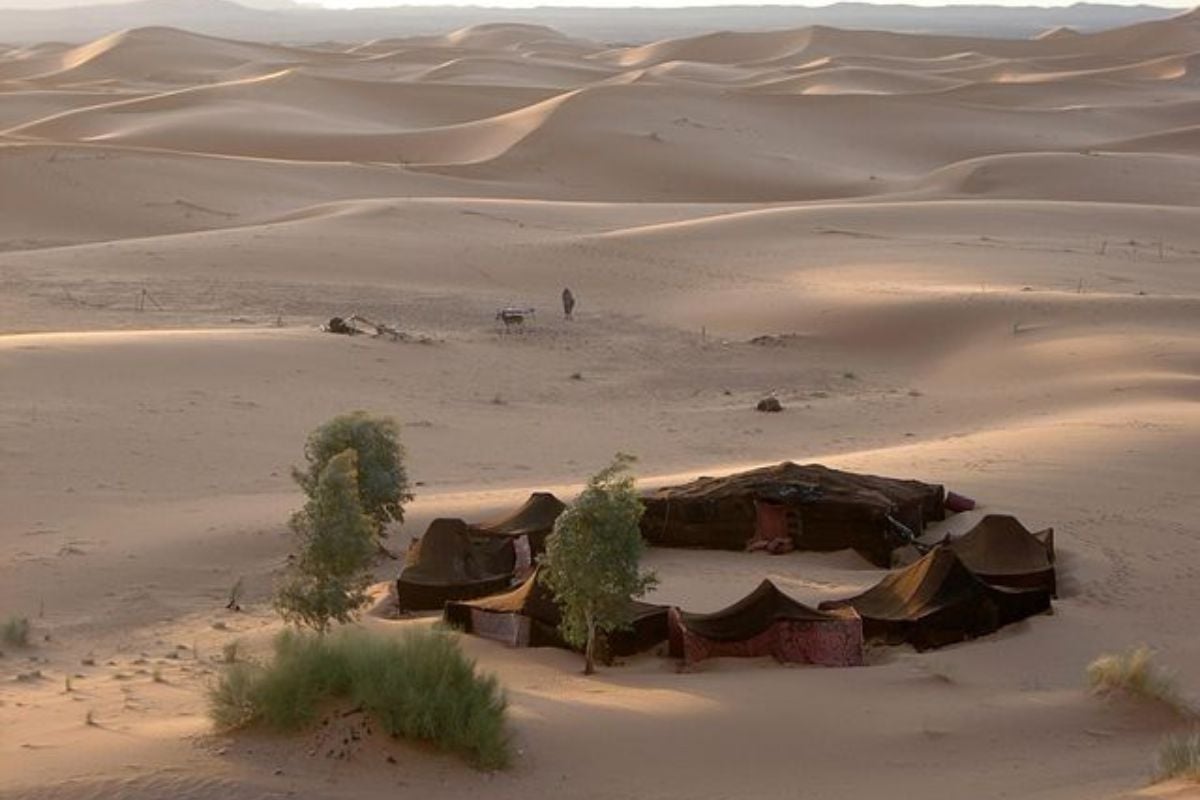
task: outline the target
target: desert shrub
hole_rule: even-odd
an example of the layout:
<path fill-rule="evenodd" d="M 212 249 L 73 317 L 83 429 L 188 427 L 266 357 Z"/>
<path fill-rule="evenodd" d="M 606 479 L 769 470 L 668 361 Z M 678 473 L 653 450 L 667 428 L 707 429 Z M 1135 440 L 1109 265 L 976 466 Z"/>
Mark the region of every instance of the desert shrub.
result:
<path fill-rule="evenodd" d="M 241 644 L 240 640 L 233 640 L 222 645 L 222 661 L 226 664 L 232 664 L 239 661 L 240 655 Z"/>
<path fill-rule="evenodd" d="M 639 563 L 644 547 L 639 524 L 644 508 L 634 488 L 633 476 L 628 471 L 633 458 L 619 453 L 611 464 L 591 478 L 579 498 L 558 518 L 541 560 L 543 567 L 542 578 L 553 592 L 562 612 L 560 631 L 567 642 L 585 650 L 585 674 L 593 674 L 597 635 L 627 628 L 631 621 L 630 600 L 643 594 L 658 581 L 653 574 L 640 572 Z"/>
<path fill-rule="evenodd" d="M 356 488 L 356 451 L 348 449 L 330 459 L 323 469 L 309 501 L 291 520 L 291 528 L 299 539 L 300 549 L 287 574 L 276 590 L 275 608 L 285 621 L 309 626 L 322 634 L 334 622 L 345 623 L 351 620 L 366 601 L 370 567 L 374 549 L 374 533 L 371 521 L 363 511 Z"/>
<path fill-rule="evenodd" d="M 402 522 L 404 518 L 404 505 L 412 499 L 405 463 L 405 451 L 399 440 L 399 427 L 395 420 L 387 417 L 373 417 L 362 410 L 335 417 L 313 431 L 307 439 L 304 452 L 307 465 L 305 470 L 293 469 L 293 477 L 307 495 L 314 497 L 323 471 L 332 459 L 349 448 L 357 454 L 357 486 L 362 509 L 373 520 L 376 535 L 385 536 L 388 521 Z"/>
<path fill-rule="evenodd" d="M 1087 677 L 1091 690 L 1098 694 L 1107 695 L 1119 693 L 1138 699 L 1160 703 L 1183 715 L 1190 713 L 1187 704 L 1179 692 L 1173 676 L 1155 663 L 1153 651 L 1143 645 L 1115 654 L 1102 655 L 1087 666 Z"/>
<path fill-rule="evenodd" d="M 26 647 L 29 643 L 31 628 L 28 618 L 15 616 L 10 616 L 0 626 L 0 641 L 7 645 L 14 647 Z"/>
<path fill-rule="evenodd" d="M 1182 778 L 1192 780 L 1200 780 L 1200 728 L 1187 733 L 1177 734 L 1167 737 L 1162 744 L 1157 756 L 1157 769 L 1156 778 L 1160 780 L 1175 778 Z"/>
<path fill-rule="evenodd" d="M 210 693 L 210 715 L 219 728 L 234 729 L 258 725 L 280 732 L 296 731 L 314 723 L 322 706 L 331 699 L 340 699 L 364 710 L 391 736 L 432 742 L 443 749 L 460 753 L 481 768 L 493 769 L 508 766 L 511 754 L 505 727 L 506 701 L 495 677 L 477 674 L 474 663 L 464 655 L 450 636 L 438 631 L 411 632 L 398 639 L 373 636 L 357 630 L 324 637 L 285 630 L 276 640 L 273 660 L 265 666 L 241 661 L 226 668 Z"/>
<path fill-rule="evenodd" d="M 258 689 L 258 679 L 261 669 L 258 665 L 245 662 L 237 662 L 225 668 L 217 681 L 209 690 L 209 713 L 215 724 L 220 730 L 236 730 L 252 724 L 263 715 L 260 706 L 262 702 Z"/>

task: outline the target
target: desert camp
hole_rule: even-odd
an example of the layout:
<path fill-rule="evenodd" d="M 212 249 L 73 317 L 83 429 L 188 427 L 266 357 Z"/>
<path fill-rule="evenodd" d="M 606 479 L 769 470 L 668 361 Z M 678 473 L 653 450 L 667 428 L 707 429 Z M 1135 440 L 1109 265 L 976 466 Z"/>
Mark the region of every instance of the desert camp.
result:
<path fill-rule="evenodd" d="M 915 563 L 897 567 L 860 595 L 822 601 L 817 609 L 793 599 L 765 577 L 750 593 L 723 609 L 705 613 L 629 600 L 628 625 L 605 636 L 605 658 L 634 655 L 668 641 L 665 654 L 689 668 L 709 658 L 770 656 L 779 662 L 849 667 L 866 663 L 864 645 L 912 645 L 918 652 L 984 636 L 1034 615 L 1049 612 L 1056 585 L 1052 529 L 1030 534 L 1012 515 L 986 514 L 962 536 L 921 541 L 925 526 L 944 519 L 942 486 L 832 470 L 820 465 L 801 466 L 789 463 L 642 493 L 641 536 L 659 546 L 742 550 L 766 571 L 762 553 L 850 550 L 873 565 L 892 565 L 901 549 L 924 553 Z M 559 631 L 562 610 L 553 592 L 512 556 L 513 542 L 530 535 L 535 558 L 545 556 L 547 540 L 568 505 L 548 492 L 536 492 L 520 507 L 496 522 L 471 525 L 439 519 L 414 546 L 415 561 L 402 572 L 396 588 L 399 610 L 441 610 L 443 619 L 456 629 L 516 647 L 569 647 Z M 413 590 L 415 581 L 426 587 L 437 574 L 436 589 Z M 431 537 L 432 555 L 423 557 L 425 537 Z M 770 549 L 782 539 L 787 547 Z"/>

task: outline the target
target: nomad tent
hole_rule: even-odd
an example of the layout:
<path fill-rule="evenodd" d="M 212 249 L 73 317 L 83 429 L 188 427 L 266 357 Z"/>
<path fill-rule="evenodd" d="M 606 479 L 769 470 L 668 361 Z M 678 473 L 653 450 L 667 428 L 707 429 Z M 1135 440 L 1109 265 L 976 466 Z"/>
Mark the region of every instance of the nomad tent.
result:
<path fill-rule="evenodd" d="M 500 519 L 488 522 L 471 524 L 470 529 L 473 534 L 511 539 L 515 548 L 518 573 L 529 570 L 539 554 L 545 552 L 546 540 L 552 532 L 556 521 L 567 506 L 552 494 L 545 492 L 532 493 L 524 504 L 512 513 Z"/>
<path fill-rule="evenodd" d="M 539 581 L 539 572 L 535 571 L 525 582 L 510 591 L 474 600 L 446 603 L 443 619 L 449 624 L 466 632 L 492 639 L 516 647 L 568 647 L 558 632 L 561 612 L 550 590 Z M 650 649 L 666 639 L 668 607 L 631 601 L 632 620 L 631 629 L 608 634 L 600 649 L 603 657 L 626 656 Z"/>
<path fill-rule="evenodd" d="M 702 478 L 681 486 L 663 488 L 642 497 L 646 508 L 641 525 L 644 537 L 654 545 L 739 550 L 754 546 L 757 542 L 788 543 L 796 549 L 824 551 L 853 548 L 877 566 L 890 566 L 892 550 L 921 534 L 927 522 L 944 519 L 944 488 L 937 485 L 844 472 L 817 465 L 802 465 L 788 462 L 720 478 Z"/>
<path fill-rule="evenodd" d="M 1056 591 L 1055 559 L 1052 528 L 1031 534 L 1015 517 L 1007 515 L 987 515 L 964 535 L 948 540 L 947 544 L 959 557 L 965 566 L 990 585 L 1014 588 L 1042 588 L 1054 595 Z"/>
<path fill-rule="evenodd" d="M 950 547 L 938 546 L 914 564 L 891 573 L 869 590 L 850 599 L 820 603 L 822 611 L 853 607 L 862 618 L 866 639 L 893 644 L 910 643 L 920 651 L 988 634 L 1010 623 L 1050 610 L 1051 593 L 1043 588 L 1014 589 L 991 586 L 972 573 Z"/>
<path fill-rule="evenodd" d="M 671 655 L 690 665 L 707 658 L 735 656 L 740 657 L 772 656 L 782 662 L 817 664 L 825 666 L 854 666 L 863 664 L 863 624 L 857 613 L 850 608 L 824 612 L 801 604 L 780 591 L 770 580 L 764 580 L 752 593 L 725 609 L 709 614 L 690 614 L 675 608 L 671 610 L 669 636 Z"/>
<path fill-rule="evenodd" d="M 432 521 L 409 557 L 409 564 L 403 570 L 397 582 L 398 605 L 403 610 L 426 610 L 441 609 L 446 601 L 481 597 L 504 589 L 511 582 L 515 559 L 511 540 L 471 537 L 467 524 L 459 519 L 439 518 Z"/>

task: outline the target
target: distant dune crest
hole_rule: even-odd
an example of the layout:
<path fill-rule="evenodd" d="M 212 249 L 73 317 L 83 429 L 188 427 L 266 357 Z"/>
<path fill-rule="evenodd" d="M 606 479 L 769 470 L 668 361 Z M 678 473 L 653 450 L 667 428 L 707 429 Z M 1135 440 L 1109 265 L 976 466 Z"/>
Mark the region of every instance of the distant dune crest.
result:
<path fill-rule="evenodd" d="M 280 0 L 142 0 L 72 9 L 70 0 L 51 0 L 53 8 L 41 0 L 28 0 L 29 10 L 0 10 L 0 30 L 5 41 L 19 43 L 53 40 L 78 42 L 97 38 L 116 30 L 145 26 L 180 27 L 211 35 L 245 39 L 311 43 L 331 40 L 348 41 L 415 36 L 440 37 L 446 30 L 473 29 L 481 41 L 500 42 L 496 37 L 519 35 L 513 23 L 524 29 L 524 36 L 540 36 L 554 29 L 578 37 L 612 43 L 637 43 L 702 34 L 717 30 L 763 31 L 816 26 L 1029 39 L 1044 31 L 1066 28 L 1089 32 L 1174 16 L 1179 10 L 1142 5 L 1132 6 L 1079 3 L 1057 7 L 962 5 L 931 7 L 845 2 L 815 7 L 797 5 L 731 6 L 684 8 L 581 8 L 544 6 L 525 10 L 471 6 L 404 6 L 344 10 L 328 9 Z M 487 30 L 486 25 L 497 25 L 505 31 Z"/>

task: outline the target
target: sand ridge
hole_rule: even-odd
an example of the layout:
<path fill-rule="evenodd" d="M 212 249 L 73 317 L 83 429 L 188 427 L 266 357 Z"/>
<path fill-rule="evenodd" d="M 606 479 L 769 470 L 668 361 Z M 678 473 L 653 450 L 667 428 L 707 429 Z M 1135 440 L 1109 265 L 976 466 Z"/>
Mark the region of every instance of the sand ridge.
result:
<path fill-rule="evenodd" d="M 1195 526 L 1200 445 L 1200 83 L 1200 17 L 1195 13 L 1098 33 L 1054 31 L 1025 41 L 812 28 L 754 33 L 722 32 L 628 47 L 582 40 L 533 24 L 489 24 L 436 35 L 308 45 L 235 41 L 159 27 L 118 32 L 93 42 L 0 48 L 0 585 L 0 613 L 31 616 L 38 641 L 0 659 L 0 798 L 228 798 L 464 795 L 695 798 L 928 796 L 1062 799 L 1195 796 L 1186 784 L 1148 788 L 1150 755 L 1175 723 L 1150 709 L 1096 701 L 1082 689 L 1082 668 L 1096 655 L 1146 640 L 1196 694 L 1200 545 Z M 938 653 L 880 650 L 862 670 L 821 670 L 722 660 L 686 676 L 652 654 L 583 680 L 572 653 L 515 651 L 464 637 L 463 647 L 509 691 L 518 761 L 511 773 L 484 776 L 422 749 L 372 738 L 348 762 L 311 756 L 323 740 L 213 736 L 203 698 L 230 641 L 260 656 L 278 627 L 268 597 L 290 547 L 285 522 L 300 500 L 288 474 L 313 426 L 352 407 L 397 417 L 419 495 L 395 541 L 400 547 L 438 515 L 491 516 L 540 488 L 568 497 L 618 449 L 636 453 L 645 486 L 788 459 L 941 482 L 983 503 L 933 533 L 962 532 L 983 512 L 1016 513 L 1028 526 L 1057 528 L 1063 592 L 1053 614 Z M 809 603 L 868 587 L 881 573 L 851 554 L 769 556 L 655 550 L 647 558 L 663 580 L 653 599 L 707 612 L 737 599 L 766 576 Z M 397 325 L 410 340 L 332 337 L 316 329 L 328 317 L 356 312 Z M 524 334 L 499 331 L 494 311 L 512 303 L 538 309 Z M 363 624 L 384 632 L 431 622 L 371 616 Z M 563 320 L 556 306 L 564 285 L 580 298 L 575 320 Z M 222 609 L 237 578 L 246 583 L 245 614 Z M 770 393 L 785 405 L 778 416 L 752 411 Z"/>

